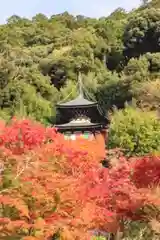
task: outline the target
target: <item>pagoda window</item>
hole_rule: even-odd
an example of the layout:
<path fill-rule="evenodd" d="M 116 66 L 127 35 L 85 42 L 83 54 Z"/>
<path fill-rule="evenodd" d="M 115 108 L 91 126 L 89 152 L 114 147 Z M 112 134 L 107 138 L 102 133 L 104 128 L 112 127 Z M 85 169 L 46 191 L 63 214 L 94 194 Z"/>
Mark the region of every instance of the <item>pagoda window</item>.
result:
<path fill-rule="evenodd" d="M 84 139 L 87 139 L 88 141 L 90 134 L 90 132 L 84 132 Z"/>
<path fill-rule="evenodd" d="M 64 135 L 64 139 L 67 140 L 69 140 L 71 135 L 71 132 L 66 132 Z"/>
<path fill-rule="evenodd" d="M 83 136 L 81 131 L 77 131 L 78 132 L 75 132 L 77 140 L 78 139 L 82 139 Z"/>
<path fill-rule="evenodd" d="M 93 133 L 89 131 L 85 131 L 83 135 L 83 138 L 91 141 L 95 138 L 94 137 Z"/>
<path fill-rule="evenodd" d="M 70 140 L 75 141 L 76 139 L 76 133 L 75 135 L 74 133 L 70 135 Z"/>
<path fill-rule="evenodd" d="M 67 140 L 71 140 L 75 141 L 76 139 L 76 134 L 75 133 L 67 132 L 64 134 L 64 139 Z"/>

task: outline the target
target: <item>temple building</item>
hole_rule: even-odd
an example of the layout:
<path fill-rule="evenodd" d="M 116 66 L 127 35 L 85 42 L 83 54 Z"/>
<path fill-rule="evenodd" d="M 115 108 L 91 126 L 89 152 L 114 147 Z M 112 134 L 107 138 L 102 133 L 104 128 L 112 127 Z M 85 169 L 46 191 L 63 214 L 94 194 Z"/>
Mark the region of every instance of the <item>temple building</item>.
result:
<path fill-rule="evenodd" d="M 98 104 L 99 103 L 90 101 L 84 98 L 84 96 L 82 88 L 81 77 L 79 80 L 79 96 L 73 100 L 68 102 L 62 103 L 57 104 L 57 115 L 56 126 L 57 130 L 63 134 L 65 139 L 67 140 L 78 141 L 78 139 L 85 139 L 89 141 L 94 141 L 96 144 L 97 149 L 99 149 L 103 152 L 105 153 L 105 149 L 107 136 L 108 119 L 102 115 L 100 113 Z"/>

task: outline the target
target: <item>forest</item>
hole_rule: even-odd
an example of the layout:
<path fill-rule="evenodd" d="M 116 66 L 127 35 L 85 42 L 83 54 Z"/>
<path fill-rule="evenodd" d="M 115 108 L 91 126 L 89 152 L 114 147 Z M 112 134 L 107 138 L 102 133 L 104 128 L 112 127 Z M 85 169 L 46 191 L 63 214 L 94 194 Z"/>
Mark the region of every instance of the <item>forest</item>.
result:
<path fill-rule="evenodd" d="M 0 25 L 0 240 L 147 240 L 160 240 L 160 90 L 160 0 L 148 1 L 144 0 L 140 7 L 129 12 L 119 8 L 107 16 L 96 19 L 80 15 L 74 16 L 66 12 L 48 17 L 40 13 L 30 19 L 14 15 L 9 18 L 6 24 Z M 91 143 L 89 148 L 84 139 L 83 150 L 75 141 L 67 142 L 61 134 L 53 127 L 56 116 L 56 104 L 70 100 L 78 95 L 78 81 L 77 76 L 80 71 L 82 75 L 83 91 L 86 98 L 93 101 L 98 101 L 101 111 L 110 121 L 108 132 L 107 150 L 108 168 L 102 165 L 96 151 L 95 143 Z"/>

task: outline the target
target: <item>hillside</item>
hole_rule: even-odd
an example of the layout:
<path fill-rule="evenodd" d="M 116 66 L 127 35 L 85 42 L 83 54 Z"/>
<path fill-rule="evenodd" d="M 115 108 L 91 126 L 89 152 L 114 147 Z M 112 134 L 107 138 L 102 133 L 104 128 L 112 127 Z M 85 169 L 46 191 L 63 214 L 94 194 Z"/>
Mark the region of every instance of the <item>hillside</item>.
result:
<path fill-rule="evenodd" d="M 146 111 L 157 110 L 160 104 L 160 85 L 159 81 L 160 59 L 160 11 L 158 1 L 152 1 L 151 3 L 145 4 L 140 8 L 128 13 L 121 9 L 116 9 L 110 16 L 97 19 L 88 18 L 83 16 L 73 16 L 66 12 L 62 14 L 52 16 L 48 18 L 42 14 L 38 14 L 30 20 L 17 16 L 13 16 L 8 19 L 7 24 L 0 26 L 0 117 L 7 119 L 14 115 L 30 117 L 45 123 L 49 123 L 55 116 L 55 104 L 59 101 L 66 99 L 69 93 L 69 98 L 73 98 L 77 93 L 76 85 L 77 77 L 77 71 L 82 71 L 83 75 L 83 81 L 86 95 L 91 98 L 97 99 L 104 112 L 116 106 L 118 108 L 123 108 L 126 102 L 130 102 L 134 99 L 138 107 L 145 109 Z"/>

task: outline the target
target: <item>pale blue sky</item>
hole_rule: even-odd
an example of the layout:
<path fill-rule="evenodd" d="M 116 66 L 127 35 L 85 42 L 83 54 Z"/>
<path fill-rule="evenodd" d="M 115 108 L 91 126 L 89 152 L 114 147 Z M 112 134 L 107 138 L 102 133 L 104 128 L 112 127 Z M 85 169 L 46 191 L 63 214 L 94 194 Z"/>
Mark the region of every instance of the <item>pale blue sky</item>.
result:
<path fill-rule="evenodd" d="M 105 16 L 112 12 L 115 9 L 119 7 L 123 7 L 127 10 L 131 10 L 131 9 L 136 7 L 140 4 L 140 0 L 107 0 L 109 1 L 105 0 L 0 0 L 1 1 L 0 12 L 0 23 L 3 23 L 9 17 L 14 14 L 31 18 L 33 16 L 37 13 L 43 13 L 47 15 L 51 15 L 56 13 L 60 13 L 66 11 L 76 15 L 81 14 L 87 16 L 94 17 L 98 17 Z"/>

